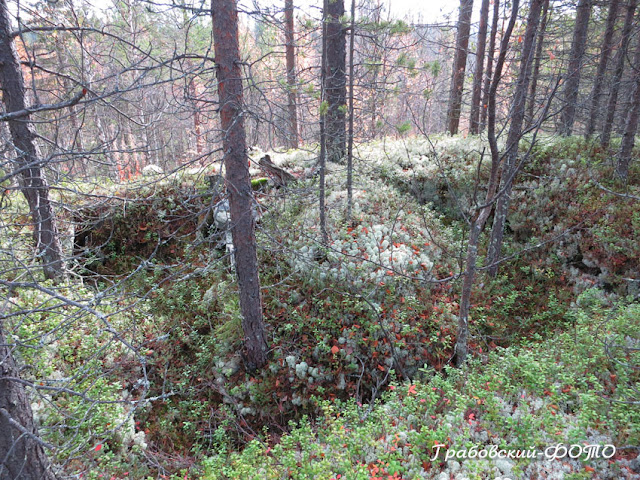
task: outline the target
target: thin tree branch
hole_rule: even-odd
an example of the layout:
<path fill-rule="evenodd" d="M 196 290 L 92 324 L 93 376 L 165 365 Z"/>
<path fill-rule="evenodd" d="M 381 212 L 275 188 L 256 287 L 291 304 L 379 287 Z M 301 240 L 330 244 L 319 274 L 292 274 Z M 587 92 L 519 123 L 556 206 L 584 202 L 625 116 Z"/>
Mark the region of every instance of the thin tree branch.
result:
<path fill-rule="evenodd" d="M 87 94 L 87 88 L 83 88 L 69 100 L 55 104 L 45 104 L 37 105 L 13 112 L 10 112 L 0 115 L 0 121 L 11 121 L 26 117 L 34 113 L 48 111 L 57 110 L 73 106 L 79 103 L 81 99 Z"/>
<path fill-rule="evenodd" d="M 0 413 L 8 422 L 12 426 L 22 433 L 23 435 L 27 436 L 41 445 L 46 448 L 51 450 L 55 449 L 55 446 L 51 444 L 44 441 L 36 435 L 34 433 L 30 432 L 23 426 L 14 419 L 5 408 L 0 408 Z"/>

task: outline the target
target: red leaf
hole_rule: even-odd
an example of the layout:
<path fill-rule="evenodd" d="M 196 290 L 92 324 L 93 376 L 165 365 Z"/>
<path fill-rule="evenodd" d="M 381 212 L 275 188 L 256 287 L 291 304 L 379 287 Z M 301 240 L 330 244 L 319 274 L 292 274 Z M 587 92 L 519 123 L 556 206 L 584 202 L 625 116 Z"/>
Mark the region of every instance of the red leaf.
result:
<path fill-rule="evenodd" d="M 96 452 L 101 450 L 102 448 L 102 444 L 98 444 L 94 449 Z"/>

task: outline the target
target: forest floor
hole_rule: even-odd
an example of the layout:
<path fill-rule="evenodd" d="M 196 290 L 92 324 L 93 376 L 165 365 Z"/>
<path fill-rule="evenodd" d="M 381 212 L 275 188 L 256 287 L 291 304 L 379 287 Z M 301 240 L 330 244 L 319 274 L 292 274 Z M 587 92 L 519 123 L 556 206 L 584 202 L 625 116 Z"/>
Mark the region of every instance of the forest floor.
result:
<path fill-rule="evenodd" d="M 516 182 L 503 253 L 507 258 L 495 279 L 480 272 L 472 295 L 470 360 L 461 370 L 451 367 L 468 228 L 475 198 L 483 199 L 488 173 L 487 147 L 476 137 L 390 139 L 356 146 L 352 217 L 347 219 L 346 166 L 330 163 L 327 178 L 328 246 L 320 242 L 317 178 L 304 179 L 283 189 L 268 188 L 256 181 L 260 276 L 270 352 L 269 364 L 259 372 L 246 372 L 241 356 L 242 334 L 235 278 L 223 245 L 225 236 L 207 214 L 223 197 L 211 191 L 202 171 L 143 177 L 127 185 L 83 185 L 55 190 L 56 200 L 67 208 L 60 224 L 77 225 L 66 246 L 75 256 L 72 279 L 64 285 L 15 290 L 11 308 L 18 314 L 5 326 L 19 342 L 27 378 L 41 385 L 64 385 L 65 390 L 41 391 L 32 404 L 44 438 L 57 447 L 54 460 L 70 478 L 279 479 L 640 479 L 640 207 L 640 163 L 636 160 L 626 185 L 613 180 L 613 167 L 598 146 L 577 138 L 540 138 Z M 314 164 L 313 150 L 270 154 L 276 164 L 299 175 Z M 8 221 L 14 246 L 29 241 L 28 219 L 24 216 Z M 15 194 L 14 211 L 25 208 Z"/>

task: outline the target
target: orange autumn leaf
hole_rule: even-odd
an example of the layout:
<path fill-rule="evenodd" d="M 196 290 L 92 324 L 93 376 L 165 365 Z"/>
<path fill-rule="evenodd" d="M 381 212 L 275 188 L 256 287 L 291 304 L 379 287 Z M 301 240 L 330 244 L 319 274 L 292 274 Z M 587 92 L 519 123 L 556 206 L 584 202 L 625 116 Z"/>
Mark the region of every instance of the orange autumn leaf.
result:
<path fill-rule="evenodd" d="M 339 352 L 339 348 L 338 347 L 334 345 L 331 349 L 331 353 L 335 355 L 336 354 Z"/>

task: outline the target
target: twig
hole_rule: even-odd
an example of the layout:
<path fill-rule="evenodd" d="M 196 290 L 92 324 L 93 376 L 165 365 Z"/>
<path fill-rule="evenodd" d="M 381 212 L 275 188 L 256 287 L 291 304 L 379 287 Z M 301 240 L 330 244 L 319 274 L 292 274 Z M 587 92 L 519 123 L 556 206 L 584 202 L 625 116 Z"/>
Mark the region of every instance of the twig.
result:
<path fill-rule="evenodd" d="M 82 88 L 75 96 L 68 100 L 57 104 L 42 104 L 16 111 L 10 112 L 0 115 L 0 121 L 13 121 L 30 115 L 34 113 L 46 111 L 56 110 L 73 106 L 77 104 L 87 93 L 87 88 Z"/>
<path fill-rule="evenodd" d="M 28 430 L 14 419 L 5 408 L 0 408 L 0 413 L 8 422 L 12 426 L 21 432 L 22 434 L 27 436 L 49 450 L 55 449 L 55 446 L 51 444 L 44 441 L 36 435 Z"/>

